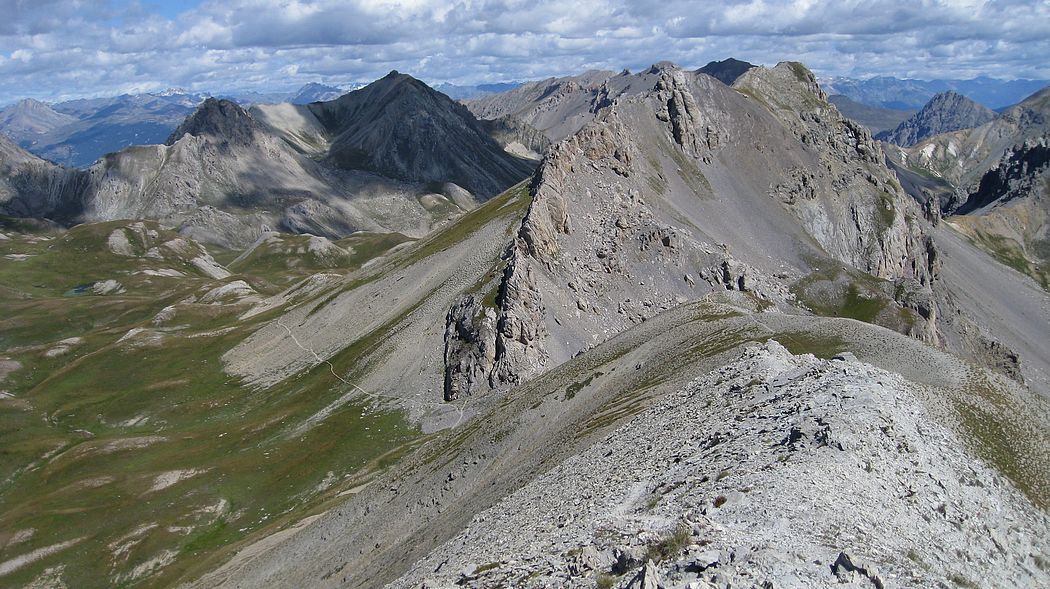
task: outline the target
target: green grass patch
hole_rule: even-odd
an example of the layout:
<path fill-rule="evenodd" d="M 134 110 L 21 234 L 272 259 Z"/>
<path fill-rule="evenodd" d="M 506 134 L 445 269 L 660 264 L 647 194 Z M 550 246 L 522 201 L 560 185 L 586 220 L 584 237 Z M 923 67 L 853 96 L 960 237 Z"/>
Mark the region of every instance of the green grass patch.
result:
<path fill-rule="evenodd" d="M 398 413 L 385 410 L 360 397 L 339 405 L 335 402 L 350 392 L 322 365 L 265 390 L 250 389 L 223 371 L 221 357 L 273 313 L 242 322 L 235 317 L 246 307 L 179 303 L 189 295 L 220 284 L 195 272 L 177 280 L 126 281 L 135 288 L 124 295 L 67 297 L 68 284 L 135 270 L 139 264 L 170 264 L 109 254 L 104 243 L 119 223 L 80 227 L 54 239 L 42 240 L 13 236 L 2 247 L 35 248 L 36 257 L 21 263 L 0 259 L 0 275 L 14 277 L 19 290 L 0 291 L 5 313 L 0 319 L 0 350 L 23 365 L 3 382 L 14 398 L 0 400 L 0 530 L 37 530 L 4 559 L 84 535 L 82 542 L 3 577 L 4 585 L 25 586 L 45 568 L 63 563 L 68 586 L 170 585 L 204 572 L 226 548 L 274 531 L 274 525 L 324 504 L 366 474 L 393 465 L 422 435 Z M 361 374 L 396 325 L 392 322 L 360 338 L 331 360 L 339 372 Z M 141 579 L 132 578 L 131 571 L 163 553 L 175 553 L 174 562 Z M 161 326 L 151 326 L 152 316 L 167 305 L 176 305 L 175 319 Z M 65 354 L 46 355 L 59 339 L 80 338 Z M 294 436 L 290 433 L 328 406 L 333 413 Z M 387 236 L 372 236 L 367 243 L 378 251 L 390 246 Z M 148 331 L 124 342 L 116 342 L 135 326 Z M 254 281 L 268 280 L 247 272 L 243 276 Z"/>
<path fill-rule="evenodd" d="M 903 285 L 880 279 L 859 271 L 825 261 L 818 261 L 813 271 L 792 285 L 790 289 L 797 301 L 814 314 L 822 316 L 848 318 L 879 325 L 903 333 L 908 333 L 916 322 L 916 316 L 912 311 L 901 306 L 897 301 L 906 295 Z"/>
<path fill-rule="evenodd" d="M 794 355 L 811 354 L 822 359 L 830 359 L 835 355 L 849 348 L 847 341 L 837 336 L 820 337 L 804 332 L 779 332 L 768 338 L 775 340 L 780 343 Z"/>
<path fill-rule="evenodd" d="M 490 570 L 493 570 L 500 567 L 500 562 L 491 562 L 479 566 L 474 570 L 473 575 L 479 575 Z"/>
<path fill-rule="evenodd" d="M 879 193 L 878 201 L 875 206 L 876 210 L 876 220 L 880 233 L 884 232 L 891 227 L 896 219 L 896 209 L 894 204 L 892 195 L 887 191 L 884 190 Z"/>
<path fill-rule="evenodd" d="M 428 257 L 457 245 L 491 222 L 500 217 L 511 216 L 519 220 L 531 201 L 528 182 L 525 181 L 506 191 L 466 214 L 454 223 L 419 241 L 417 245 L 405 252 L 404 256 L 397 260 L 400 268 L 423 260 Z"/>
<path fill-rule="evenodd" d="M 603 372 L 599 371 L 584 379 L 586 380 L 579 382 L 575 382 L 568 386 L 565 391 L 565 400 L 570 400 L 580 391 L 587 386 L 589 386 L 594 379 L 603 375 Z"/>

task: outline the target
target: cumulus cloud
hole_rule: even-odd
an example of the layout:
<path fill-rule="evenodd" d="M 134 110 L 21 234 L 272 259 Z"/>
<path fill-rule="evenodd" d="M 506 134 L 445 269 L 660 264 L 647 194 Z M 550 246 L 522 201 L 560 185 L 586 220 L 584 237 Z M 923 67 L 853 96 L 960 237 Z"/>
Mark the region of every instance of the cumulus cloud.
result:
<path fill-rule="evenodd" d="M 395 68 L 433 82 L 473 83 L 564 75 L 588 69 L 636 69 L 665 59 L 690 67 L 731 56 L 769 65 L 785 59 L 801 60 L 821 75 L 965 78 L 976 76 L 1050 78 L 1050 2 L 1025 0 L 735 0 L 719 3 L 679 0 L 349 0 L 242 0 L 183 2 L 179 7 L 138 0 L 0 0 L 0 74 L 6 82 L 0 90 L 0 103 L 26 96 L 45 98 L 108 94 L 132 88 L 161 89 L 170 85 L 215 92 L 245 89 L 282 90 L 315 80 L 336 84 L 371 80 Z"/>

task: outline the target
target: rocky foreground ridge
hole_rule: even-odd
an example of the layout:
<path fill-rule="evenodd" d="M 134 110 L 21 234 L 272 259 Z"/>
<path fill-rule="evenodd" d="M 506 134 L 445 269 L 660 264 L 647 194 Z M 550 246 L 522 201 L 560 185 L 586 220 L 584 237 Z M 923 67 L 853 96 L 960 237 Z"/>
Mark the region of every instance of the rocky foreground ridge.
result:
<path fill-rule="evenodd" d="M 623 588 L 832 587 L 980 586 L 1033 587 L 1049 584 L 1050 519 L 993 470 L 973 458 L 958 433 L 940 423 L 932 391 L 842 353 L 829 360 L 793 355 L 775 341 L 747 349 L 737 359 L 667 396 L 596 443 L 474 517 L 465 529 L 422 560 L 390 587 L 619 587 Z"/>

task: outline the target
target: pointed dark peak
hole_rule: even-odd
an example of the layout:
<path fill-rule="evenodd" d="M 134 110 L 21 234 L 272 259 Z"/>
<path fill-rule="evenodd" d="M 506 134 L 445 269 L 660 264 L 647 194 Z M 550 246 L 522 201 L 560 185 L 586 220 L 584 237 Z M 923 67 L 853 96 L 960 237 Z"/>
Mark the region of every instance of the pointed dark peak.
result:
<path fill-rule="evenodd" d="M 417 109 L 420 103 L 437 104 L 449 108 L 455 108 L 459 105 L 450 98 L 410 75 L 393 70 L 385 76 L 357 90 L 349 92 L 330 102 L 311 104 L 310 108 L 331 128 L 339 133 L 351 117 L 363 116 L 366 111 L 372 116 L 378 115 L 377 110 L 383 110 L 388 107 L 403 110 Z"/>
<path fill-rule="evenodd" d="M 696 71 L 700 74 L 705 74 L 715 78 L 727 85 L 731 85 L 743 74 L 756 66 L 753 64 L 730 57 L 724 60 L 718 61 L 712 61 Z"/>
<path fill-rule="evenodd" d="M 333 101 L 307 105 L 331 138 L 327 162 L 341 169 L 369 171 L 400 180 L 453 182 L 482 198 L 489 198 L 522 179 L 531 171 L 531 167 L 503 151 L 466 107 L 417 79 L 395 71 L 361 89 L 348 93 Z"/>
<path fill-rule="evenodd" d="M 166 142 L 167 145 L 172 145 L 185 135 L 214 138 L 224 142 L 240 144 L 246 144 L 251 142 L 257 126 L 256 122 L 246 110 L 233 101 L 209 97 L 171 134 Z"/>

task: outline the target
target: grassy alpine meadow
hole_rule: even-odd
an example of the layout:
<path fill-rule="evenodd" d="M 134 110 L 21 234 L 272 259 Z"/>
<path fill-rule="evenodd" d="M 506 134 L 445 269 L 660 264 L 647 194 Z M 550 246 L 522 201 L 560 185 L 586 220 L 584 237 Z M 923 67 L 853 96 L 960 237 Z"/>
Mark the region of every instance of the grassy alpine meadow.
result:
<path fill-rule="evenodd" d="M 280 311 L 280 307 L 244 320 L 238 317 L 255 302 L 316 271 L 347 273 L 409 239 L 395 234 L 369 234 L 334 242 L 337 248 L 311 249 L 308 236 L 280 236 L 238 260 L 224 252 L 234 276 L 215 278 L 193 261 L 208 253 L 199 245 L 149 222 L 114 222 L 80 226 L 66 232 L 4 220 L 0 256 L 0 439 L 0 586 L 23 586 L 61 576 L 70 587 L 165 586 L 198 574 L 228 549 L 288 526 L 365 480 L 421 434 L 398 413 L 364 399 L 346 404 L 325 419 L 304 428 L 307 419 L 348 392 L 324 364 L 268 389 L 248 388 L 224 372 L 220 356 Z M 332 360 L 338 371 L 349 372 L 370 346 L 352 346 Z M 251 289 L 236 295 L 209 296 L 215 288 L 241 280 Z"/>

